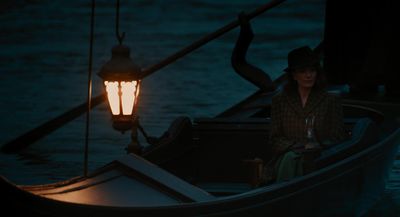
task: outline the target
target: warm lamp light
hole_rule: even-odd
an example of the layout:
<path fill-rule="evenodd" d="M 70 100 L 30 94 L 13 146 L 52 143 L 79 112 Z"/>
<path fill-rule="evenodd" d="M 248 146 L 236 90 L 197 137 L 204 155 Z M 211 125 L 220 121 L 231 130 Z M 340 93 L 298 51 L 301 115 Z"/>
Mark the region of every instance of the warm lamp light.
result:
<path fill-rule="evenodd" d="M 114 116 L 123 115 L 132 115 L 133 111 L 139 91 L 139 81 L 104 81 L 105 89 L 106 87 L 107 96 L 109 104 L 111 111 Z"/>
<path fill-rule="evenodd" d="M 98 74 L 103 80 L 111 113 L 112 113 L 113 127 L 122 132 L 131 129 L 132 131 L 132 143 L 128 147 L 128 152 L 138 153 L 140 147 L 137 138 L 137 133 L 138 119 L 136 113 L 139 95 L 140 85 L 140 79 L 141 69 L 134 63 L 130 57 L 130 52 L 129 48 L 123 45 L 117 45 L 112 50 L 112 58 L 103 66 Z"/>

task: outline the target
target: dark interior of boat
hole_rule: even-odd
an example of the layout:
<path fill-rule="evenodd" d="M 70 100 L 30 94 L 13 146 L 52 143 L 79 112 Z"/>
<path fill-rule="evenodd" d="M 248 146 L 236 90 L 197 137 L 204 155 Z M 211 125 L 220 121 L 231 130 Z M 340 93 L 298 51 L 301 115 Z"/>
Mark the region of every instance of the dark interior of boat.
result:
<path fill-rule="evenodd" d="M 270 106 L 260 109 L 251 116 L 246 118 L 221 117 L 217 118 L 197 118 L 192 121 L 187 117 L 177 118 L 163 136 L 158 144 L 145 151 L 144 157 L 172 173 L 216 196 L 223 196 L 241 193 L 255 188 L 260 187 L 255 180 L 261 159 L 261 164 L 268 162 L 271 157 L 271 149 L 268 143 L 270 119 Z M 314 161 L 314 170 L 328 166 L 376 143 L 382 135 L 379 135 L 379 128 L 385 125 L 384 117 L 381 112 L 368 107 L 343 104 L 345 128 L 349 135 L 349 139 L 343 142 L 324 149 Z"/>

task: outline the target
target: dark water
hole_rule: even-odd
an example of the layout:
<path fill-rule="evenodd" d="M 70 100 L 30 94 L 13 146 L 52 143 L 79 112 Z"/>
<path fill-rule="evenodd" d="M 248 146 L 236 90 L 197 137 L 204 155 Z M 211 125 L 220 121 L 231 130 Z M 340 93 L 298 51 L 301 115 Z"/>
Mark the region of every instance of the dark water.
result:
<path fill-rule="evenodd" d="M 0 2 L 0 97 L 0 145 L 86 100 L 89 40 L 90 1 L 19 0 Z M 149 134 L 159 136 L 176 117 L 184 115 L 192 117 L 211 117 L 218 114 L 255 91 L 255 87 L 235 74 L 230 64 L 230 56 L 238 33 L 236 29 L 143 80 L 139 112 L 142 124 Z M 133 59 L 143 68 L 150 66 L 194 41 L 235 19 L 240 11 L 251 11 L 265 2 L 257 0 L 168 0 L 138 0 L 134 1 L 121 1 L 120 32 L 126 32 L 124 44 L 130 46 Z M 264 70 L 273 78 L 280 75 L 286 63 L 286 54 L 293 48 L 305 45 L 316 46 L 323 37 L 324 1 L 316 0 L 293 1 L 283 4 L 252 21 L 255 37 L 248 54 L 248 60 Z M 23 153 L 15 155 L 0 154 L 0 174 L 19 184 L 34 184 L 54 182 L 82 175 L 85 120 L 82 116 L 29 147 Z M 121 134 L 112 129 L 106 105 L 101 105 L 94 109 L 91 115 L 89 168 L 92 170 L 126 153 L 124 149 L 130 139 L 128 134 Z M 117 42 L 115 35 L 115 14 L 114 1 L 97 1 L 95 25 L 94 72 L 110 57 L 110 50 Z M 394 165 L 386 191 L 378 205 L 370 212 L 370 216 L 396 216 L 400 206 L 400 163 L 398 159 Z M 101 80 L 94 74 L 93 89 L 94 97 L 102 91 Z"/>

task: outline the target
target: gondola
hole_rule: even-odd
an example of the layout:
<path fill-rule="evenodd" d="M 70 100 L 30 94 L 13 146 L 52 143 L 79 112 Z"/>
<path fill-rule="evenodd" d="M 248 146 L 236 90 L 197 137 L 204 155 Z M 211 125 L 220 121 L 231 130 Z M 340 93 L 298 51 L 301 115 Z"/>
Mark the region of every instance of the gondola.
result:
<path fill-rule="evenodd" d="M 383 192 L 389 173 L 400 143 L 400 129 L 396 121 L 399 117 L 400 101 L 397 97 L 387 96 L 379 89 L 372 98 L 369 92 L 355 94 L 349 89 L 347 84 L 329 84 L 328 91 L 343 98 L 344 120 L 349 139 L 322 151 L 320 156 L 313 161 L 314 169 L 305 175 L 283 182 L 260 185 L 258 181 L 260 174 L 260 161 L 267 161 L 271 156 L 268 140 L 271 98 L 281 90 L 284 84 L 283 79 L 274 80 L 275 91 L 260 90 L 215 117 L 209 118 L 199 118 L 181 117 L 176 119 L 154 145 L 145 148 L 141 155 L 129 154 L 111 162 L 85 176 L 51 184 L 27 186 L 15 185 L 4 177 L 0 179 L 1 193 L 6 200 L 2 202 L 2 207 L 14 214 L 36 216 L 202 216 L 362 216 L 374 205 Z"/>
<path fill-rule="evenodd" d="M 263 216 L 267 213 L 278 213 L 283 216 L 295 216 L 300 213 L 304 216 L 361 216 L 376 202 L 383 190 L 400 141 L 400 129 L 387 126 L 383 114 L 377 110 L 357 104 L 344 104 L 345 122 L 351 139 L 323 151 L 320 157 L 316 159 L 318 169 L 308 174 L 289 181 L 262 186 L 253 185 L 257 167 L 248 166 L 247 160 L 268 155 L 268 146 L 265 142 L 269 124 L 269 118 L 260 115 L 268 113 L 268 105 L 258 106 L 251 105 L 257 101 L 268 102 L 270 94 L 256 94 L 240 104 L 240 109 L 236 112 L 228 111 L 232 115 L 206 119 L 195 119 L 192 124 L 186 117 L 179 118 L 170 126 L 168 139 L 144 153 L 142 157 L 132 154 L 125 156 L 102 167 L 87 176 L 47 185 L 29 186 L 18 186 L 9 182 L 3 177 L 1 181 L 3 195 L 9 195 L 6 205 L 15 208 L 24 207 L 23 212 L 28 211 L 47 216 L 160 216 L 166 213 L 175 216 Z M 256 116 L 247 116 L 250 112 Z"/>

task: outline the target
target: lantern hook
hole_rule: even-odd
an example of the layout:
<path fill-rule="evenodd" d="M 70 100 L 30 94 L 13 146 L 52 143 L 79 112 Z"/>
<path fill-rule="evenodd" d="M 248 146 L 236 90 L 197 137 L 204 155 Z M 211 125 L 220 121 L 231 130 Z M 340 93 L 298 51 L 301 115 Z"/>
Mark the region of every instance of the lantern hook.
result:
<path fill-rule="evenodd" d="M 125 36 L 125 32 L 124 32 L 121 34 L 120 35 L 119 28 L 119 14 L 120 0 L 117 0 L 116 7 L 116 34 L 119 44 L 121 45 Z"/>

